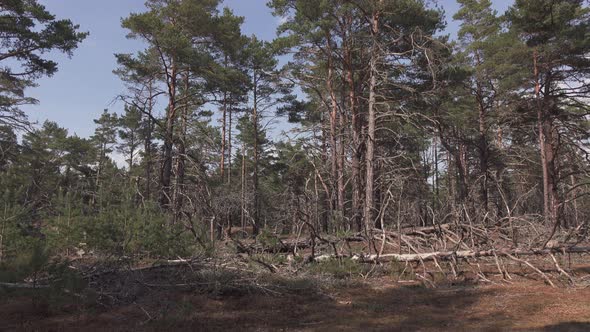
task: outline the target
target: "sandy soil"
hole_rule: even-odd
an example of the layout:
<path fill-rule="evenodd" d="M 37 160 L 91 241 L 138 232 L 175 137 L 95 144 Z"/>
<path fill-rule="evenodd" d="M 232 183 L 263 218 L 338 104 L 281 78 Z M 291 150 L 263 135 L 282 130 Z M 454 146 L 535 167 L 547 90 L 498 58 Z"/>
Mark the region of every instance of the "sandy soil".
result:
<path fill-rule="evenodd" d="M 0 330 L 43 331 L 164 331 L 184 330 L 205 331 L 509 331 L 590 331 L 590 288 L 551 288 L 538 281 L 521 281 L 508 285 L 442 287 L 433 289 L 416 284 L 398 284 L 385 276 L 325 292 L 311 290 L 297 294 L 240 294 L 214 295 L 179 289 L 160 289 L 137 292 L 131 304 L 84 308 L 74 303 L 62 306 L 40 305 L 30 296 L 8 296 L 0 300 Z"/>

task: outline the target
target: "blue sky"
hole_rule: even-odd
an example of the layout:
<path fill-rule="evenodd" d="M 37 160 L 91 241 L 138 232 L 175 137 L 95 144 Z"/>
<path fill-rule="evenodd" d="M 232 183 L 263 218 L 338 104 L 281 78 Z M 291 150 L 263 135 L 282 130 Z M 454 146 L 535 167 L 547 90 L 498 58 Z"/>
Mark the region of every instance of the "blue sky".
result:
<path fill-rule="evenodd" d="M 81 31 L 89 31 L 90 35 L 76 51 L 71 59 L 59 54 L 52 54 L 51 57 L 59 62 L 59 72 L 50 78 L 44 78 L 38 81 L 39 86 L 28 91 L 29 95 L 39 100 L 40 104 L 23 107 L 32 121 L 42 122 L 47 119 L 58 122 L 60 126 L 68 128 L 71 134 L 75 133 L 86 138 L 94 132 L 93 119 L 97 118 L 105 108 L 118 112 L 123 108 L 122 104 L 113 104 L 113 99 L 124 91 L 124 87 L 112 71 L 116 66 L 114 53 L 133 53 L 143 48 L 141 42 L 125 39 L 126 31 L 120 27 L 121 18 L 133 12 L 142 12 L 144 8 L 144 0 L 39 0 L 48 10 L 59 18 L 68 18 L 80 25 Z M 224 5 L 233 9 L 236 14 L 245 17 L 243 33 L 247 35 L 256 34 L 259 38 L 270 40 L 274 37 L 279 20 L 271 15 L 270 11 L 266 6 L 266 0 L 225 0 Z M 439 0 L 438 3 L 444 8 L 447 15 L 448 33 L 454 34 L 458 28 L 451 18 L 458 8 L 456 0 Z M 495 8 L 501 12 L 511 4 L 513 0 L 492 0 Z"/>

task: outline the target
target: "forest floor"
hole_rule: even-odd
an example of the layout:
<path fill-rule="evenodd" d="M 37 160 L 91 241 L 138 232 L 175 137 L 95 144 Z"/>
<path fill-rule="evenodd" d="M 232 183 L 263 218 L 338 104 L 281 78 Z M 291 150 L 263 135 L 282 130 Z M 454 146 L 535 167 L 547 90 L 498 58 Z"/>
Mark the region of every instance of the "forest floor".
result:
<path fill-rule="evenodd" d="M 346 269 L 355 273 L 348 276 L 336 273 L 327 277 L 325 272 L 334 272 L 334 266 L 299 276 L 264 273 L 247 275 L 236 269 L 216 263 L 204 265 L 157 266 L 98 274 L 89 283 L 85 292 L 61 298 L 51 295 L 51 290 L 0 290 L 0 330 L 45 331 L 137 331 L 165 331 L 184 330 L 207 331 L 379 331 L 590 331 L 590 287 L 549 287 L 533 274 L 513 273 L 511 282 L 472 283 L 468 276 L 457 282 L 442 282 L 434 288 L 417 280 L 406 280 L 387 271 L 367 273 L 349 264 Z M 570 269 L 578 276 L 590 274 L 590 265 L 578 264 Z"/>

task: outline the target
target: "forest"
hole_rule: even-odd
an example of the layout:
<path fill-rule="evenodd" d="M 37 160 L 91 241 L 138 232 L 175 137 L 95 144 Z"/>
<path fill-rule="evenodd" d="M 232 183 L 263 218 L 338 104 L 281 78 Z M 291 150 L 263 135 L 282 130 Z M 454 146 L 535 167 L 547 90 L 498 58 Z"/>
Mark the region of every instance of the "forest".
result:
<path fill-rule="evenodd" d="M 82 138 L 54 121 L 34 122 L 22 106 L 44 102 L 28 95 L 40 79 L 53 76 L 60 66 L 48 54 L 61 53 L 72 57 L 91 33 L 67 18 L 58 18 L 36 0 L 0 0 L 0 312 L 0 330 L 73 330 L 83 327 L 93 330 L 276 330 L 506 330 L 585 331 L 590 329 L 590 64 L 590 3 L 583 0 L 513 0 L 505 12 L 494 10 L 494 0 L 456 0 L 460 9 L 449 17 L 460 26 L 455 37 L 448 34 L 443 1 L 415 0 L 270 0 L 266 5 L 280 23 L 272 42 L 243 32 L 244 19 L 218 0 L 147 0 L 143 11 L 120 18 L 128 38 L 145 46 L 139 53 L 114 53 L 117 65 L 112 72 L 126 87 L 92 124 L 94 135 Z"/>

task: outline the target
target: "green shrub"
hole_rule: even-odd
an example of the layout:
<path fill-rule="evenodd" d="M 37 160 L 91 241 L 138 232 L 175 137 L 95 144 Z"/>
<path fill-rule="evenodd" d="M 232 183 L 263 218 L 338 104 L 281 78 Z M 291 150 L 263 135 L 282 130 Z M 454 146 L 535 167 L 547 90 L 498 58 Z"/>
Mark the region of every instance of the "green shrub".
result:
<path fill-rule="evenodd" d="M 37 309 L 41 309 L 45 312 L 60 305 L 75 303 L 82 298 L 79 294 L 86 288 L 87 284 L 77 272 L 70 268 L 70 261 L 61 259 L 51 259 L 51 254 L 43 241 L 35 241 L 29 251 L 23 252 L 9 260 L 3 261 L 0 265 L 0 282 L 19 284 L 24 283 L 31 284 L 33 288 L 15 289 L 7 288 L 2 291 L 9 293 L 13 291 L 19 294 L 32 293 L 33 304 Z"/>
<path fill-rule="evenodd" d="M 171 258 L 190 256 L 194 248 L 194 239 L 185 229 L 183 225 L 169 225 L 168 218 L 162 214 L 145 209 L 110 209 L 84 221 L 84 229 L 89 247 L 105 253 L 112 253 L 117 255 L 136 256 L 146 256 L 158 258 Z"/>
<path fill-rule="evenodd" d="M 260 233 L 256 238 L 257 242 L 258 242 L 265 248 L 275 248 L 279 247 L 280 243 L 280 241 L 278 237 L 268 229 L 263 229 Z"/>

